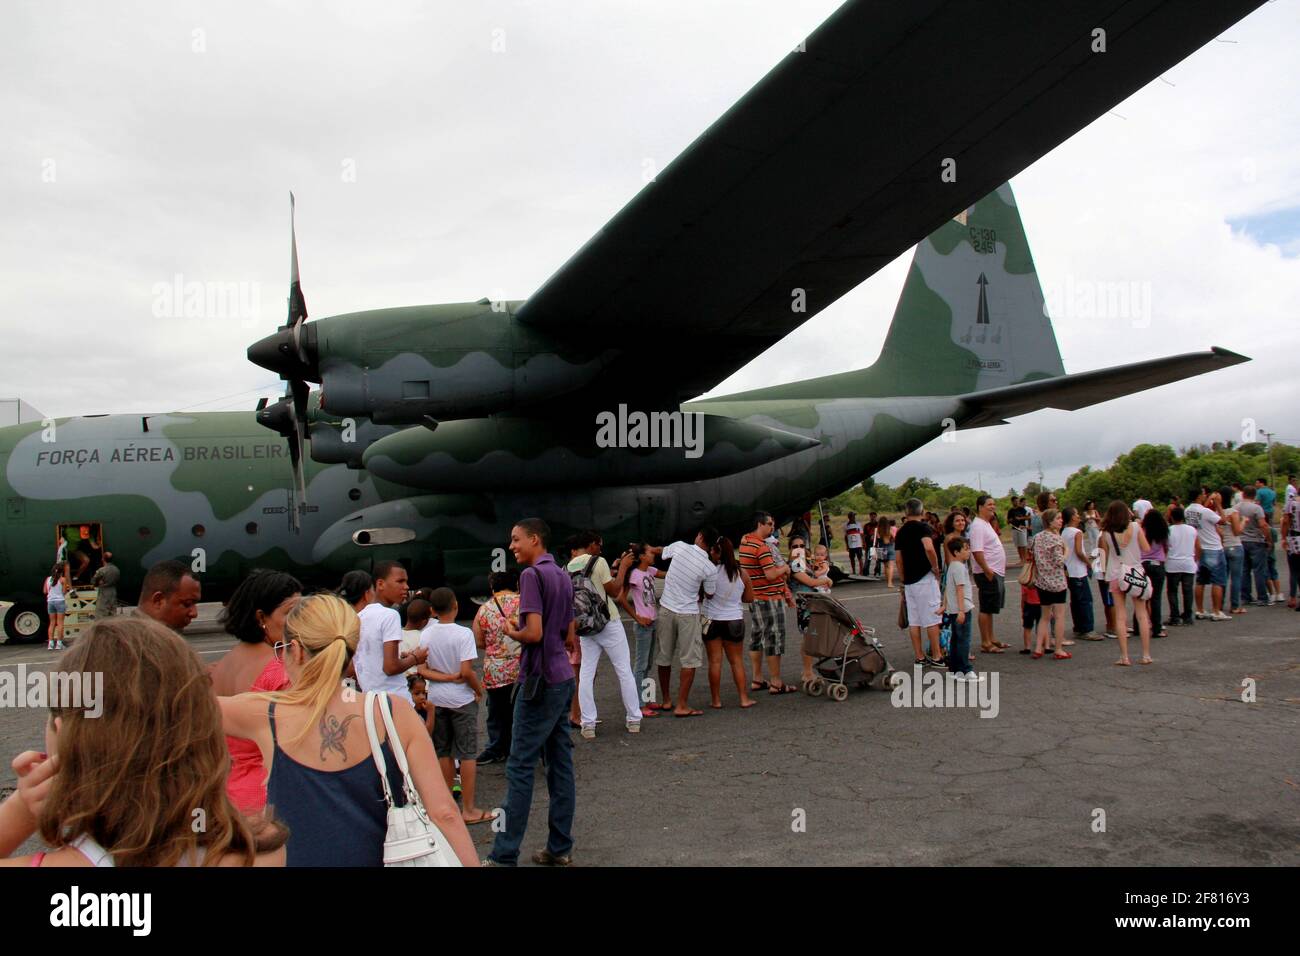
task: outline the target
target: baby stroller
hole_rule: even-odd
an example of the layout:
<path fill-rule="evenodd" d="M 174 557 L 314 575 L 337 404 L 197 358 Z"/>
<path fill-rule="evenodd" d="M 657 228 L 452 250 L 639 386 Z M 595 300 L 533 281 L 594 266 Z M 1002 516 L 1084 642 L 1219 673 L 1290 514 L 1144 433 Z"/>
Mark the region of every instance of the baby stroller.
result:
<path fill-rule="evenodd" d="M 882 647 L 874 636 L 874 628 L 864 626 L 841 604 L 828 594 L 819 592 L 806 592 L 795 595 L 801 614 L 807 621 L 803 644 L 803 653 L 814 658 L 814 667 L 820 676 L 803 683 L 803 690 L 811 696 L 819 696 L 824 692 L 833 700 L 841 702 L 847 699 L 849 683 L 864 687 L 873 683 L 880 689 L 889 689 L 893 670 L 888 664 Z"/>

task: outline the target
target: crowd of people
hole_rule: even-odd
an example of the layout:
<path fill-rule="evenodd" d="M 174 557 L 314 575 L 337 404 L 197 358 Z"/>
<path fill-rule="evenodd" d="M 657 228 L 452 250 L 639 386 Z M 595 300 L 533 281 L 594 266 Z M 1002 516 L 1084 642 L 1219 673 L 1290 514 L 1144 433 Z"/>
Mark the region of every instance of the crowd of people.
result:
<path fill-rule="evenodd" d="M 706 668 L 710 709 L 723 708 L 724 661 L 741 709 L 796 691 L 783 677 L 790 608 L 800 631 L 809 625 L 797 595 L 831 591 L 846 575 L 830 561 L 830 521 L 821 521 L 822 543 L 810 548 L 806 524 L 793 527 L 783 550 L 772 515 L 759 511 L 737 543 L 706 525 L 689 541 L 631 544 L 610 563 L 598 531 L 569 537 L 557 563 L 546 522 L 528 517 L 512 527 L 510 546 L 519 570 L 496 571 L 467 628 L 455 593 L 447 588 L 411 590 L 405 566 L 390 561 L 346 574 L 335 591 L 309 594 L 292 574 L 253 570 L 234 592 L 219 618 L 236 644 L 207 668 L 179 634 L 196 616 L 202 585 L 187 565 L 169 560 L 149 570 L 136 609 L 99 620 L 59 659 L 61 671 L 105 674 L 103 716 L 93 720 L 63 703 L 50 709 L 44 750 L 15 758 L 18 790 L 0 805 L 0 854 L 8 865 L 382 865 L 389 805 L 419 805 L 461 865 L 479 865 L 469 827 L 492 823 L 493 843 L 483 865 L 517 865 L 529 819 L 537 765 L 543 765 L 549 797 L 546 843 L 531 858 L 539 866 L 571 864 L 576 796 L 572 733 L 591 741 L 601 723 L 594 692 L 597 667 L 607 657 L 617 682 L 625 732 L 638 735 L 645 719 L 701 717 L 691 698 L 696 670 Z M 1227 621 L 1255 606 L 1282 603 L 1300 611 L 1300 504 L 1292 477 L 1281 509 L 1268 485 L 1198 489 L 1193 501 L 1160 509 L 1147 500 L 1061 507 L 1052 492 L 1014 501 L 1004 519 L 1020 559 L 1022 654 L 1068 660 L 1075 640 L 1117 640 L 1120 666 L 1132 664 L 1128 639 L 1136 631 L 1142 664 L 1152 664 L 1151 641 L 1200 621 Z M 981 494 L 973 509 L 954 508 L 942 518 L 911 498 L 899 524 L 887 516 L 847 517 L 843 535 L 852 575 L 898 579 L 900 626 L 907 628 L 916 666 L 948 668 L 958 680 L 979 681 L 975 658 L 1009 650 L 994 629 L 1006 603 L 1007 556 L 995 499 Z M 478 766 L 505 763 L 505 793 L 497 811 L 480 806 Z M 70 586 L 65 566 L 55 566 L 47 583 L 52 613 Z M 1289 595 L 1282 594 L 1274 550 L 1280 536 L 1290 572 Z M 392 731 L 382 729 L 370 691 L 391 700 Z M 34 835 L 49 849 L 16 859 L 12 854 Z M 1091 582 L 1095 577 L 1105 621 L 1099 635 Z M 815 679 L 815 660 L 800 654 L 802 681 Z M 479 741 L 479 705 L 485 701 L 485 741 Z"/>
<path fill-rule="evenodd" d="M 1186 506 L 1175 496 L 1163 511 L 1144 498 L 1111 502 L 1103 514 L 1092 500 L 1062 509 L 1054 492 L 1040 492 L 1032 507 L 1015 497 L 1004 518 L 1020 560 L 1022 655 L 1069 660 L 1075 640 L 1117 640 L 1120 666 L 1132 665 L 1128 640 L 1135 632 L 1140 645 L 1139 664 L 1152 664 L 1151 640 L 1168 637 L 1168 627 L 1188 627 L 1200 620 L 1222 622 L 1247 613 L 1248 603 L 1260 607 L 1281 604 L 1300 611 L 1300 513 L 1295 476 L 1289 476 L 1282 508 L 1265 478 L 1251 485 L 1201 486 Z M 981 494 L 972 512 L 954 507 L 942 522 L 917 499 L 907 501 L 905 522 L 894 537 L 902 589 L 900 622 L 906 621 L 918 666 L 946 666 L 975 680 L 968 652 L 968 611 L 977 613 L 981 653 L 1004 654 L 1012 645 L 996 639 L 994 625 L 1006 602 L 1007 557 L 994 498 Z M 1275 554 L 1280 541 L 1290 570 L 1288 595 L 1283 595 Z M 1097 634 L 1095 603 L 1100 603 L 1105 624 Z M 1093 601 L 1091 580 L 1097 580 L 1097 602 Z"/>

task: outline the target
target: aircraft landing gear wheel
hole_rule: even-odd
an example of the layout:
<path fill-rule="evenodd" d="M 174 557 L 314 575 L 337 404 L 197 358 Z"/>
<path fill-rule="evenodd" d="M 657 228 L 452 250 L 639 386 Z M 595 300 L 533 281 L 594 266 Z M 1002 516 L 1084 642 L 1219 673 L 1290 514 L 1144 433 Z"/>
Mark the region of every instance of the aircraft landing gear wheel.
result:
<path fill-rule="evenodd" d="M 849 692 L 847 685 L 843 684 L 832 684 L 828 689 L 828 694 L 831 699 L 837 702 L 842 702 L 847 699 Z"/>
<path fill-rule="evenodd" d="M 4 616 L 3 631 L 9 643 L 24 643 L 40 640 L 47 633 L 48 619 L 36 605 L 16 605 L 8 609 Z"/>
<path fill-rule="evenodd" d="M 804 683 L 805 692 L 810 696 L 815 697 L 821 696 L 825 689 L 825 681 L 818 677 L 815 677 Z"/>

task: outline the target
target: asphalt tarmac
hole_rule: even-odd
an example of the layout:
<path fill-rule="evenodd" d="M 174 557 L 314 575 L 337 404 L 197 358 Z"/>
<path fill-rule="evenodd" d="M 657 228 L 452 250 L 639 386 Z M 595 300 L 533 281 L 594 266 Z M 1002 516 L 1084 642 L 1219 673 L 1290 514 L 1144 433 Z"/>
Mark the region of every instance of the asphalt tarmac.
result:
<path fill-rule="evenodd" d="M 1117 642 L 1076 642 L 1073 660 L 1033 659 L 1015 653 L 1021 645 L 1018 585 L 1008 583 L 1009 606 L 997 619 L 997 637 L 1014 646 L 1004 655 L 978 655 L 976 669 L 998 673 L 997 715 L 985 719 L 977 708 L 895 707 L 888 691 L 854 689 L 844 703 L 798 694 L 761 698 L 758 706 L 742 712 L 724 667 L 723 710 L 709 710 L 706 674 L 698 672 L 691 700 L 704 717 L 647 719 L 639 736 L 626 734 L 613 671 L 606 662 L 595 678 L 601 722 L 591 742 L 574 735 L 578 786 L 575 864 L 616 866 L 673 865 L 1297 865 L 1300 857 L 1300 615 L 1282 606 L 1255 609 L 1231 622 L 1202 621 L 1153 642 L 1153 666 L 1116 667 Z M 875 582 L 837 587 L 835 596 L 876 631 L 893 667 L 909 671 L 912 654 L 906 634 L 896 628 L 897 595 Z M 43 711 L 0 709 L 0 795 L 14 785 L 8 757 L 42 744 Z M 200 620 L 186 634 L 205 661 L 219 657 L 231 640 Z M 51 664 L 57 655 L 29 646 L 0 646 L 0 669 Z M 545 842 L 547 796 L 539 773 L 524 858 Z M 480 806 L 498 806 L 506 792 L 503 764 L 480 769 Z M 783 663 L 784 678 L 797 683 L 800 659 L 792 652 Z M 470 828 L 485 854 L 493 837 L 487 825 Z M 1253 681 L 1254 702 L 1243 701 L 1245 680 Z"/>

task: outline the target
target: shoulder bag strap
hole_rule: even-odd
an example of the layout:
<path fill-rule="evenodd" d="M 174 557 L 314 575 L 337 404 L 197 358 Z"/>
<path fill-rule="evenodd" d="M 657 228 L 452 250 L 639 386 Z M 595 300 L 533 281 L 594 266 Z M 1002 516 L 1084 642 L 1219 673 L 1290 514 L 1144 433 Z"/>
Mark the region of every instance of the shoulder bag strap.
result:
<path fill-rule="evenodd" d="M 408 762 L 403 746 L 398 736 L 392 716 L 388 694 L 381 694 L 380 699 L 380 710 L 387 731 L 389 744 L 397 764 L 403 775 L 407 805 L 415 807 L 422 817 L 427 817 L 422 801 L 410 773 Z"/>
<path fill-rule="evenodd" d="M 365 693 L 364 704 L 364 719 L 374 762 L 378 771 L 387 805 L 391 809 L 395 806 L 387 776 L 386 762 L 382 752 L 382 747 L 377 735 L 374 714 L 376 698 L 387 704 L 387 695 L 373 691 Z M 399 743 L 395 752 L 401 752 Z M 393 731 L 389 730 L 390 741 Z"/>

